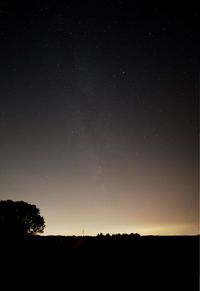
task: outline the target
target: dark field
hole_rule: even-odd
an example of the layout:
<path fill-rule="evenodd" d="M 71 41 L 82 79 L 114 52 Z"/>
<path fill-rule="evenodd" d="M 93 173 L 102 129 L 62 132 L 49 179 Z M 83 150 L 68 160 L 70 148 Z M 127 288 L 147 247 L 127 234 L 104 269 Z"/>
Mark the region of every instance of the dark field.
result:
<path fill-rule="evenodd" d="M 160 255 L 164 256 L 167 255 L 172 255 L 179 258 L 184 257 L 191 260 L 198 261 L 199 247 L 199 236 L 141 236 L 138 234 L 129 234 L 103 235 L 102 234 L 95 236 L 32 236 L 21 239 L 17 239 L 10 236 L 9 240 L 1 239 L 1 246 L 7 249 L 13 250 L 16 248 L 33 251 L 51 251 L 51 253 L 64 252 L 62 253 L 68 252 L 73 249 L 84 249 L 98 251 L 114 250 L 119 252 L 123 250 L 128 250 L 132 254 L 140 254 L 144 257 L 144 254 L 152 255 L 156 257 Z"/>
<path fill-rule="evenodd" d="M 1 253 L 6 257 L 10 267 L 18 265 L 20 270 L 23 269 L 25 273 L 29 273 L 31 268 L 35 269 L 35 276 L 48 272 L 50 277 L 47 281 L 52 280 L 56 280 L 57 284 L 62 284 L 64 279 L 71 280 L 71 276 L 75 277 L 79 285 L 86 275 L 88 281 L 93 279 L 100 284 L 119 284 L 123 288 L 120 290 L 129 290 L 128 286 L 133 283 L 131 290 L 164 290 L 187 290 L 189 291 L 199 290 L 199 236 L 142 236 L 135 234 L 130 235 L 99 235 L 95 237 L 87 236 L 40 236 L 30 237 L 20 241 L 13 240 L 1 242 Z M 84 252 L 77 251 L 80 249 L 84 250 Z M 99 289 L 96 286 L 93 290 Z M 74 252 L 75 247 L 78 250 Z M 136 287 L 139 283 L 140 287 Z"/>

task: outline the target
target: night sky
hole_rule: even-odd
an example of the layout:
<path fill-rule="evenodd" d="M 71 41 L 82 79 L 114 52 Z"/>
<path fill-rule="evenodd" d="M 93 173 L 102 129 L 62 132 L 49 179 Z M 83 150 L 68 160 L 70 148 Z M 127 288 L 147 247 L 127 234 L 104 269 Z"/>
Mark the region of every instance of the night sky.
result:
<path fill-rule="evenodd" d="M 133 1 L 105 1 L 89 3 L 74 1 L 51 1 L 20 1 L 16 4 L 11 1 L 0 1 L 0 195 L 0 199 L 23 200 L 37 205 L 46 221 L 46 234 L 77 235 L 84 233 L 90 235 L 101 233 L 178 234 L 195 234 L 199 233 L 198 222 L 198 106 L 199 82 L 199 15 L 196 8 L 144 6 Z"/>

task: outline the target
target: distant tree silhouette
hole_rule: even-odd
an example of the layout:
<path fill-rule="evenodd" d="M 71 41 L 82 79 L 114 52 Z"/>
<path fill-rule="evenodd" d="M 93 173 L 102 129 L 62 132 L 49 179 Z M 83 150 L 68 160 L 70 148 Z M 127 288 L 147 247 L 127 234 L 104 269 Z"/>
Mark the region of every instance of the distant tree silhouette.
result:
<path fill-rule="evenodd" d="M 42 233 L 44 229 L 45 225 L 44 218 L 40 215 L 40 211 L 35 205 L 29 204 L 23 201 L 2 200 L 0 203 L 0 233 L 4 238 L 13 236 L 18 237 L 23 237 L 29 235 L 34 235 L 38 233 Z"/>

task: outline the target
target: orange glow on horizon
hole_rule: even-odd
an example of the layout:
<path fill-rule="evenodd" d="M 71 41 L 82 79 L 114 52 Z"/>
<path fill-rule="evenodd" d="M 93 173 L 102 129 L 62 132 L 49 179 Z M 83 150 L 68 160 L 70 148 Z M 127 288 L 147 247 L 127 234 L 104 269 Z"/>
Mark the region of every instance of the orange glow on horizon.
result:
<path fill-rule="evenodd" d="M 127 234 L 134 233 L 138 233 L 141 235 L 158 235 L 163 236 L 168 235 L 172 236 L 175 235 L 198 235 L 199 233 L 199 226 L 187 225 L 154 225 L 128 226 L 124 226 L 120 225 L 122 226 L 105 227 L 105 226 L 101 228 L 99 226 L 99 230 L 93 229 L 92 228 L 84 229 L 84 235 L 95 236 L 101 233 L 105 234 L 109 233 L 110 235 L 119 233 L 121 234 L 125 233 Z M 74 231 L 71 228 L 71 231 L 69 227 L 67 232 L 66 229 L 58 228 L 52 229 L 54 228 L 47 228 L 47 229 L 44 233 L 44 235 L 64 235 L 69 236 L 73 235 L 80 236 L 82 235 L 82 229 Z"/>

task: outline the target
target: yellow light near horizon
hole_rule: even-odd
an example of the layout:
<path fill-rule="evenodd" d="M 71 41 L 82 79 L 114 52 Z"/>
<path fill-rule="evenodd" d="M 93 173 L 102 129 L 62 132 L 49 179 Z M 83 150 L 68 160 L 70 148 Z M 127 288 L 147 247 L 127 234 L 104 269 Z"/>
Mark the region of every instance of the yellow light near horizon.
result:
<path fill-rule="evenodd" d="M 100 233 L 106 234 L 109 233 L 110 235 L 118 233 L 122 234 L 125 233 L 129 234 L 132 233 L 138 233 L 141 235 L 195 235 L 199 234 L 199 229 L 198 225 L 194 227 L 194 225 L 184 224 L 177 224 L 171 225 L 172 224 L 168 225 L 116 225 L 105 227 L 105 225 L 101 227 L 85 227 L 84 230 L 84 234 L 87 235 L 95 236 Z M 78 235 L 76 236 L 82 235 L 82 231 L 81 227 L 77 228 L 69 227 L 64 228 L 62 225 L 62 227 L 48 228 L 44 233 L 44 235 L 70 235 L 68 236 L 74 235 Z"/>

